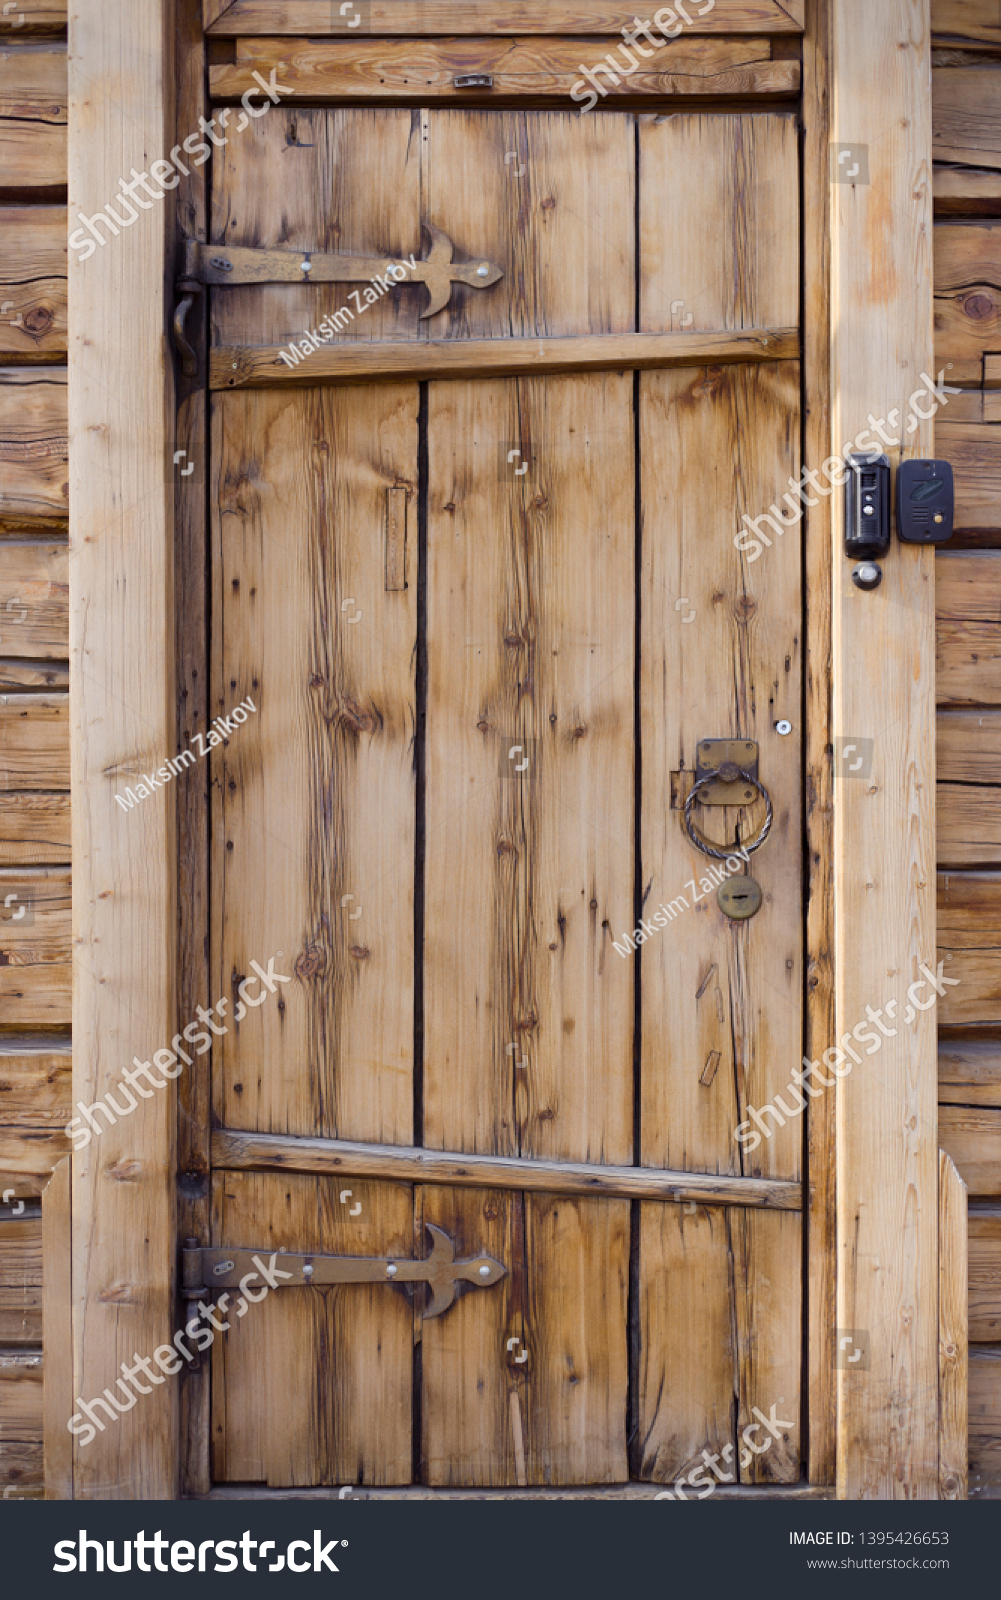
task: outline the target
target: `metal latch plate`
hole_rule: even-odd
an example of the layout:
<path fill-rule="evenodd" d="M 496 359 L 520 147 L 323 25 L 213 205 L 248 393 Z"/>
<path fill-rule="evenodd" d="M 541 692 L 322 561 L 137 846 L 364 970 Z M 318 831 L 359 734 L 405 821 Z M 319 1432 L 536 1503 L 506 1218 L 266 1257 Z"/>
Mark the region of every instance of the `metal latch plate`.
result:
<path fill-rule="evenodd" d="M 757 742 L 742 740 L 704 739 L 697 745 L 695 778 L 697 782 L 729 767 L 736 772 L 745 771 L 757 781 L 759 753 Z M 750 804 L 756 797 L 756 791 L 738 777 L 721 777 L 718 781 L 709 783 L 699 796 L 699 800 L 706 805 L 739 807 Z"/>

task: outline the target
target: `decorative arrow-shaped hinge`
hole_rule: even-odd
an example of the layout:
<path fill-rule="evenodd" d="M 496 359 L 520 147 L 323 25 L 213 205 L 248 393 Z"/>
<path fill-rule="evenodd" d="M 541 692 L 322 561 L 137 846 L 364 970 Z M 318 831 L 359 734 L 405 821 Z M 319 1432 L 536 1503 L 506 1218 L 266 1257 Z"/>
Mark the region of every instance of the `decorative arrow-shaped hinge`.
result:
<path fill-rule="evenodd" d="M 190 1244 L 183 1250 L 183 1292 L 185 1299 L 198 1300 L 218 1289 L 249 1288 L 256 1293 L 264 1282 L 274 1280 L 272 1287 L 323 1286 L 335 1284 L 426 1282 L 432 1294 L 422 1316 L 435 1317 L 451 1306 L 459 1279 L 480 1287 L 489 1287 L 506 1275 L 507 1268 L 486 1254 L 456 1262 L 453 1243 L 440 1228 L 426 1223 L 434 1247 L 428 1259 L 347 1257 L 320 1254 L 274 1253 L 268 1249 L 201 1247 Z"/>

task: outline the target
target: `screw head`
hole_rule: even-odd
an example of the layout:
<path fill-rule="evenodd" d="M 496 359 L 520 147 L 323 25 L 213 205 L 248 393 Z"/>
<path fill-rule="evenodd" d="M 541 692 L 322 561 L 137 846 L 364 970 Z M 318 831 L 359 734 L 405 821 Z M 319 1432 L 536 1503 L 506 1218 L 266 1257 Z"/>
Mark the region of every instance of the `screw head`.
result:
<path fill-rule="evenodd" d="M 875 562 L 866 561 L 858 563 L 853 569 L 851 576 L 855 586 L 865 591 L 870 591 L 876 589 L 882 581 L 882 568 Z"/>
<path fill-rule="evenodd" d="M 490 1276 L 490 1267 L 485 1264 L 480 1266 L 479 1270 L 479 1274 L 481 1277 L 486 1278 Z"/>
<path fill-rule="evenodd" d="M 396 1264 L 388 1262 L 386 1272 L 387 1272 L 387 1276 L 392 1277 L 396 1275 L 398 1271 Z"/>
<path fill-rule="evenodd" d="M 476 269 L 476 275 L 481 278 L 486 278 L 489 273 L 489 267 L 486 263 L 479 265 Z"/>
<path fill-rule="evenodd" d="M 775 723 L 775 732 L 781 736 L 788 736 L 792 731 L 792 724 L 789 720 L 781 719 Z"/>

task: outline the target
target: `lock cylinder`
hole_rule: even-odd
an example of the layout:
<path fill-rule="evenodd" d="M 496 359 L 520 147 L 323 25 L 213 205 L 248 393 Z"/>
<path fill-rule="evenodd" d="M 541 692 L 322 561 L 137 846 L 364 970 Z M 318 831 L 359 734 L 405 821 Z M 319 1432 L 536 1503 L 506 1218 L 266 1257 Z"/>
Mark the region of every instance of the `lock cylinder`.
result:
<path fill-rule="evenodd" d="M 886 555 L 890 542 L 891 469 L 888 458 L 882 454 L 873 452 L 848 455 L 845 460 L 851 474 L 845 488 L 845 554 L 853 560 L 873 560 Z"/>

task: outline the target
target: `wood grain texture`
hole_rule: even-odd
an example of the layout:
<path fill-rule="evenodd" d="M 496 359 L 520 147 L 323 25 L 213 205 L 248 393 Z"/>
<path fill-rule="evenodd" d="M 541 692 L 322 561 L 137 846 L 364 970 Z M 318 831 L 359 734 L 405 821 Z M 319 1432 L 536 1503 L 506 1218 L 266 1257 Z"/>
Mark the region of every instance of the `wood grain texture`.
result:
<path fill-rule="evenodd" d="M 1001 705 L 1001 554 L 942 553 L 936 558 L 936 698 L 939 706 Z"/>
<path fill-rule="evenodd" d="M 43 1195 L 42 1211 L 43 1291 L 43 1339 L 44 1364 L 43 1425 L 45 1448 L 45 1498 L 63 1500 L 73 1498 L 73 1440 L 65 1425 L 73 1413 L 75 1393 L 73 1383 L 72 1311 L 71 1158 L 65 1157 L 56 1167 Z"/>
<path fill-rule="evenodd" d="M 37 1349 L 18 1351 L 0 1350 L 0 1441 L 37 1441 L 43 1437 L 43 1412 L 42 1351 Z"/>
<path fill-rule="evenodd" d="M 407 1143 L 412 1141 L 414 785 L 413 765 L 416 587 L 389 593 L 384 588 L 384 521 L 386 488 L 417 489 L 417 391 L 398 385 L 347 393 L 337 390 L 233 396 L 216 401 L 213 439 L 214 638 L 210 713 L 221 716 L 249 696 L 257 709 L 210 758 L 217 797 L 213 826 L 213 991 L 233 996 L 251 964 L 283 951 L 276 968 L 294 980 L 215 1046 L 216 1116 L 230 1126 Z"/>
<path fill-rule="evenodd" d="M 980 41 L 987 43 L 1001 44 L 1001 18 L 993 0 L 931 0 L 931 25 L 934 36 Z"/>
<path fill-rule="evenodd" d="M 251 387 L 303 387 L 327 381 L 367 382 L 392 377 L 426 379 L 516 376 L 547 372 L 555 373 L 681 367 L 700 361 L 739 363 L 798 359 L 799 339 L 796 329 L 757 329 L 731 333 L 582 335 L 543 339 L 436 340 L 426 344 L 350 342 L 315 352 L 305 369 L 285 365 L 276 346 L 218 346 L 210 355 L 210 386 L 217 390 Z"/>
<path fill-rule="evenodd" d="M 939 1242 L 940 1264 L 939 1306 L 939 1402 L 940 1436 L 939 1497 L 943 1500 L 965 1500 L 967 1496 L 968 1400 L 968 1323 L 967 1206 L 966 1187 L 946 1151 L 939 1151 Z"/>
<path fill-rule="evenodd" d="M 70 839 L 71 826 L 69 794 L 21 792 L 17 793 L 0 793 L 0 866 L 43 865 L 68 864 L 71 858 Z"/>
<path fill-rule="evenodd" d="M 65 185 L 67 178 L 67 56 L 65 43 L 47 42 L 13 43 L 5 38 L 0 60 L 0 169 L 4 188 L 48 187 Z"/>
<path fill-rule="evenodd" d="M 588 1164 L 577 1162 L 483 1156 L 420 1148 L 304 1138 L 295 1139 L 216 1128 L 212 1135 L 212 1158 L 215 1168 L 337 1173 L 472 1187 L 503 1187 L 565 1195 L 671 1199 L 679 1202 L 720 1203 L 798 1211 L 803 1203 L 800 1185 L 772 1180 L 706 1176 L 646 1168 Z"/>
<path fill-rule="evenodd" d="M 796 118 L 784 114 L 728 115 L 703 113 L 639 117 L 640 279 L 639 328 L 644 332 L 708 332 L 798 325 L 800 286 L 799 208 L 790 202 L 799 184 Z"/>
<path fill-rule="evenodd" d="M 957 225 L 938 224 L 934 231 L 935 331 L 935 370 L 947 369 L 950 384 L 982 383 L 984 353 L 999 348 L 999 297 L 1001 293 L 1001 224 L 982 223 Z"/>
<path fill-rule="evenodd" d="M 4 255 L 0 273 L 0 303 L 6 308 L 0 318 L 0 359 L 53 359 L 66 353 L 66 232 L 66 208 L 55 206 L 0 207 L 0 228 L 4 236 Z"/>
<path fill-rule="evenodd" d="M 837 1085 L 838 1326 L 870 1329 L 870 1368 L 865 1374 L 838 1371 L 838 1497 L 935 1499 L 938 1494 L 938 1151 L 936 1081 L 936 1009 L 931 1008 L 882 1043 L 879 1072 L 847 1076 Z M 834 818 L 837 919 L 837 1038 L 854 1027 L 869 1006 L 904 992 L 934 951 L 934 561 L 927 549 L 899 546 L 891 580 L 872 595 L 852 586 L 848 563 L 839 557 L 834 596 L 834 727 L 847 736 L 873 738 L 872 783 L 842 783 Z M 933 357 L 930 42 L 929 0 L 884 0 L 877 10 L 863 0 L 842 0 L 834 10 L 834 140 L 869 145 L 870 185 L 833 184 L 833 451 L 894 404 L 905 409 L 915 378 Z M 924 422 L 907 445 L 908 454 L 932 455 L 932 426 Z"/>
<path fill-rule="evenodd" d="M 414 1310 L 404 1286 L 354 1284 L 326 1288 L 280 1289 L 239 1315 L 237 1295 L 216 1316 L 229 1322 L 229 1332 L 213 1345 L 213 1477 L 215 1481 L 280 1485 L 407 1483 L 411 1477 L 411 1408 Z M 410 1257 L 414 1252 L 412 1189 L 406 1184 L 355 1183 L 351 1204 L 363 1207 L 356 1217 L 339 1200 L 337 1179 L 228 1173 L 213 1175 L 213 1244 L 259 1246 L 269 1252 L 283 1248 L 350 1255 Z"/>
<path fill-rule="evenodd" d="M 980 1041 L 951 1039 L 940 1042 L 939 1052 L 939 1103 L 972 1106 L 993 1106 L 1001 1108 L 1001 1042 L 989 1040 Z"/>
<path fill-rule="evenodd" d="M 21 39 L 25 33 L 59 33 L 67 30 L 67 0 L 19 0 L 17 6 L 7 15 L 0 17 L 0 39 Z"/>
<path fill-rule="evenodd" d="M 0 516 L 65 518 L 67 514 L 68 484 L 68 443 L 66 369 L 53 368 L 42 371 L 10 367 L 0 369 Z"/>
<path fill-rule="evenodd" d="M 423 1479 L 428 1485 L 542 1483 L 608 1483 L 628 1480 L 625 1428 L 627 1379 L 627 1299 L 629 1268 L 629 1203 L 513 1193 L 509 1190 L 468 1191 L 425 1186 L 417 1219 L 438 1224 L 454 1240 L 457 1256 L 483 1249 L 509 1267 L 508 1274 L 488 1292 L 468 1292 L 444 1316 L 422 1324 Z M 515 1442 L 519 1423 L 524 1462 L 521 1474 Z"/>
<path fill-rule="evenodd" d="M 790 1179 L 800 1176 L 803 1126 L 794 1118 L 748 1149 L 736 1140 L 736 1127 L 789 1084 L 789 1070 L 802 1056 L 802 899 L 800 838 L 802 815 L 800 739 L 777 736 L 774 723 L 788 715 L 798 728 L 801 688 L 799 532 L 794 528 L 752 565 L 733 546 L 743 513 L 756 518 L 798 477 L 798 369 L 785 365 L 647 374 L 641 379 L 640 444 L 643 484 L 641 687 L 643 915 L 662 922 L 642 951 L 642 1163 Z M 681 810 L 668 805 L 673 773 L 688 782 L 699 741 L 710 736 L 757 741 L 761 774 L 776 807 L 771 839 L 750 869 L 765 893 L 761 911 L 750 922 L 732 923 L 718 907 L 714 882 L 683 832 Z M 720 841 L 750 839 L 762 816 L 759 805 L 702 813 L 699 824 Z M 699 1078 L 711 1050 L 720 1051 L 721 1065 L 708 1089 Z M 697 616 L 686 628 L 675 605 L 681 596 Z"/>
<path fill-rule="evenodd" d="M 0 1025 L 11 1027 L 66 1024 L 70 1021 L 72 944 L 70 876 L 67 870 L 55 868 L 0 870 L 0 901 L 12 900 L 3 908 L 0 923 Z M 19 910 L 24 910 L 24 917 L 16 918 Z"/>
<path fill-rule="evenodd" d="M 618 34 L 623 26 L 632 25 L 635 9 L 601 0 L 486 0 L 467 0 L 458 10 L 452 0 L 373 0 L 359 34 L 448 34 Z M 223 0 L 204 0 L 206 30 L 214 34 L 303 34 L 319 36 L 340 32 L 326 0 Z M 713 10 L 700 18 L 697 7 L 690 11 L 692 33 L 796 33 L 804 30 L 803 0 L 717 0 Z M 680 26 L 676 19 L 668 27 Z"/>
<path fill-rule="evenodd" d="M 8 1035 L 0 1041 L 0 1126 L 62 1127 L 69 1118 L 71 1113 L 71 1064 L 69 1036 L 57 1035 Z"/>
<path fill-rule="evenodd" d="M 164 1047 L 177 1029 L 175 795 L 161 790 L 126 817 L 113 803 L 119 770 L 160 763 L 174 750 L 173 543 L 168 416 L 174 407 L 166 327 L 168 217 L 157 206 L 124 238 L 69 266 L 69 416 L 74 439 L 70 528 L 70 625 L 74 895 L 74 1099 L 92 1103 L 121 1075 L 122 1063 Z M 159 1094 L 73 1158 L 74 1393 L 90 1397 L 118 1378 L 121 1361 L 168 1341 L 176 1325 L 174 1104 Z M 92 215 L 114 193 L 120 175 L 169 148 L 167 14 L 160 0 L 107 0 L 74 11 L 70 59 L 70 186 L 75 205 Z M 166 1383 L 75 1455 L 74 1486 L 78 1498 L 169 1499 L 177 1489 L 177 1386 Z"/>
<path fill-rule="evenodd" d="M 0 1177 L 6 1186 L 14 1186 L 18 1197 L 42 1194 L 51 1177 L 54 1168 L 70 1150 L 70 1143 L 61 1129 L 24 1128 L 7 1128 L 0 1124 Z"/>
<path fill-rule="evenodd" d="M 16 1442 L 0 1443 L 0 1489 L 6 1490 L 9 1499 L 32 1498 L 42 1498 L 44 1493 L 43 1445 L 41 1441 Z"/>
<path fill-rule="evenodd" d="M 938 945 L 946 976 L 956 981 L 957 986 L 947 986 L 945 995 L 940 998 L 936 1009 L 939 1025 L 970 1025 L 1001 1022 L 1001 873 L 986 871 L 982 872 L 939 872 L 938 877 Z"/>
<path fill-rule="evenodd" d="M 937 788 L 937 861 L 938 868 L 956 870 L 966 868 L 1001 867 L 1001 795 L 996 787 L 979 782 L 970 784 L 938 783 Z"/>
<path fill-rule="evenodd" d="M 955 489 L 955 525 L 957 532 L 987 530 L 994 534 L 1001 518 L 998 507 L 1001 490 L 1001 442 L 994 424 L 978 425 L 946 421 L 936 422 L 936 449 L 953 465 Z M 995 543 L 994 537 L 983 542 Z"/>
<path fill-rule="evenodd" d="M 399 285 L 366 309 L 350 301 L 350 285 L 236 287 L 212 293 L 212 342 L 225 346 L 286 343 L 340 309 L 356 312 L 329 354 L 342 357 L 346 346 L 391 340 L 545 338 L 565 334 L 633 333 L 633 140 L 628 118 L 597 111 L 583 122 L 571 111 L 521 112 L 285 109 L 274 108 L 253 140 L 232 140 L 224 149 L 213 191 L 212 242 L 395 257 L 424 254 L 422 221 L 446 231 L 459 260 L 486 258 L 500 267 L 505 277 L 484 291 L 453 284 L 450 304 L 435 317 L 420 321 L 428 296 L 423 286 Z M 514 149 L 526 171 L 515 181 L 505 155 Z M 287 198 L 280 223 L 271 196 L 277 186 Z M 319 377 L 327 352 L 309 357 L 309 371 Z"/>
<path fill-rule="evenodd" d="M 632 1155 L 633 972 L 611 943 L 632 918 L 634 572 L 632 383 L 623 374 L 432 387 L 429 397 L 427 781 L 425 891 L 424 1142 L 433 1148 L 625 1163 Z"/>
<path fill-rule="evenodd" d="M 934 205 L 936 218 L 959 216 L 981 217 L 996 217 L 1001 215 L 1001 172 L 960 166 L 941 165 L 936 163 L 934 170 Z"/>
<path fill-rule="evenodd" d="M 971 1343 L 1001 1342 L 1001 1206 L 972 1207 L 968 1217 L 969 1305 L 969 1339 Z"/>
<path fill-rule="evenodd" d="M 6 790 L 35 789 L 68 790 L 70 786 L 69 759 L 69 700 L 68 695 L 0 694 L 0 782 Z"/>
<path fill-rule="evenodd" d="M 971 1195 L 976 1197 L 1001 1195 L 1001 1109 L 945 1105 L 940 1107 L 940 1134 L 943 1148 L 952 1158 Z"/>
<path fill-rule="evenodd" d="M 935 161 L 964 163 L 971 166 L 998 169 L 1001 165 L 1001 77 L 991 62 L 984 65 L 937 67 L 932 78 L 933 130 L 933 153 Z"/>
<path fill-rule="evenodd" d="M 39 540 L 5 539 L 0 542 L 0 652 L 5 656 L 48 658 L 66 658 L 68 651 L 68 549 L 66 544 Z"/>
<path fill-rule="evenodd" d="M 455 76 L 482 72 L 492 76 L 491 99 L 570 97 L 589 104 L 588 81 L 581 76 L 582 64 L 607 63 L 598 85 L 607 91 L 607 105 L 622 96 L 724 96 L 796 93 L 801 78 L 798 60 L 773 60 L 770 40 L 744 37 L 724 40 L 681 37 L 643 62 L 620 42 L 618 56 L 611 41 L 607 55 L 580 39 L 536 38 L 514 39 L 482 38 L 376 42 L 242 38 L 237 41 L 237 62 L 210 67 L 210 87 L 214 100 L 233 100 L 258 86 L 254 70 L 268 78 L 272 69 L 278 69 L 278 81 L 311 100 L 363 98 L 424 105 L 463 98 L 470 92 L 454 86 Z"/>
<path fill-rule="evenodd" d="M 975 1348 L 970 1352 L 969 1365 L 969 1480 L 971 1499 L 984 1490 L 995 1489 L 1001 1477 L 1001 1346 Z"/>
<path fill-rule="evenodd" d="M 0 1345 L 40 1345 L 42 1336 L 42 1220 L 38 1219 L 0 1221 Z"/>
<path fill-rule="evenodd" d="M 940 782 L 963 783 L 986 785 L 1001 783 L 1001 711 L 966 711 L 944 710 L 938 713 L 936 721 L 938 778 Z"/>
<path fill-rule="evenodd" d="M 804 1044 L 808 1059 L 818 1059 L 835 1033 L 834 955 L 835 919 L 833 862 L 832 679 L 832 580 L 837 555 L 831 498 L 817 495 L 817 506 L 805 508 L 805 817 L 807 844 L 806 977 Z M 830 125 L 833 64 L 830 43 L 831 9 L 825 0 L 809 0 L 803 44 L 803 369 L 805 404 L 804 454 L 807 465 L 826 459 L 831 431 L 831 288 Z M 806 1191 L 808 1429 L 803 1445 L 810 1484 L 834 1485 L 836 1474 L 836 1395 L 835 1378 L 836 1278 L 836 1136 L 834 1096 L 814 1098 L 807 1110 Z"/>
<path fill-rule="evenodd" d="M 715 1477 L 703 1459 L 703 1450 L 717 1456 L 718 1470 L 742 1483 L 792 1482 L 799 1478 L 800 1311 L 802 1287 L 800 1220 L 752 1216 L 748 1213 L 642 1203 L 640 1210 L 639 1277 L 640 1336 L 637 1477 L 669 1485 L 700 1466 L 702 1494 Z M 777 1439 L 762 1430 L 754 1408 L 790 1424 Z"/>

